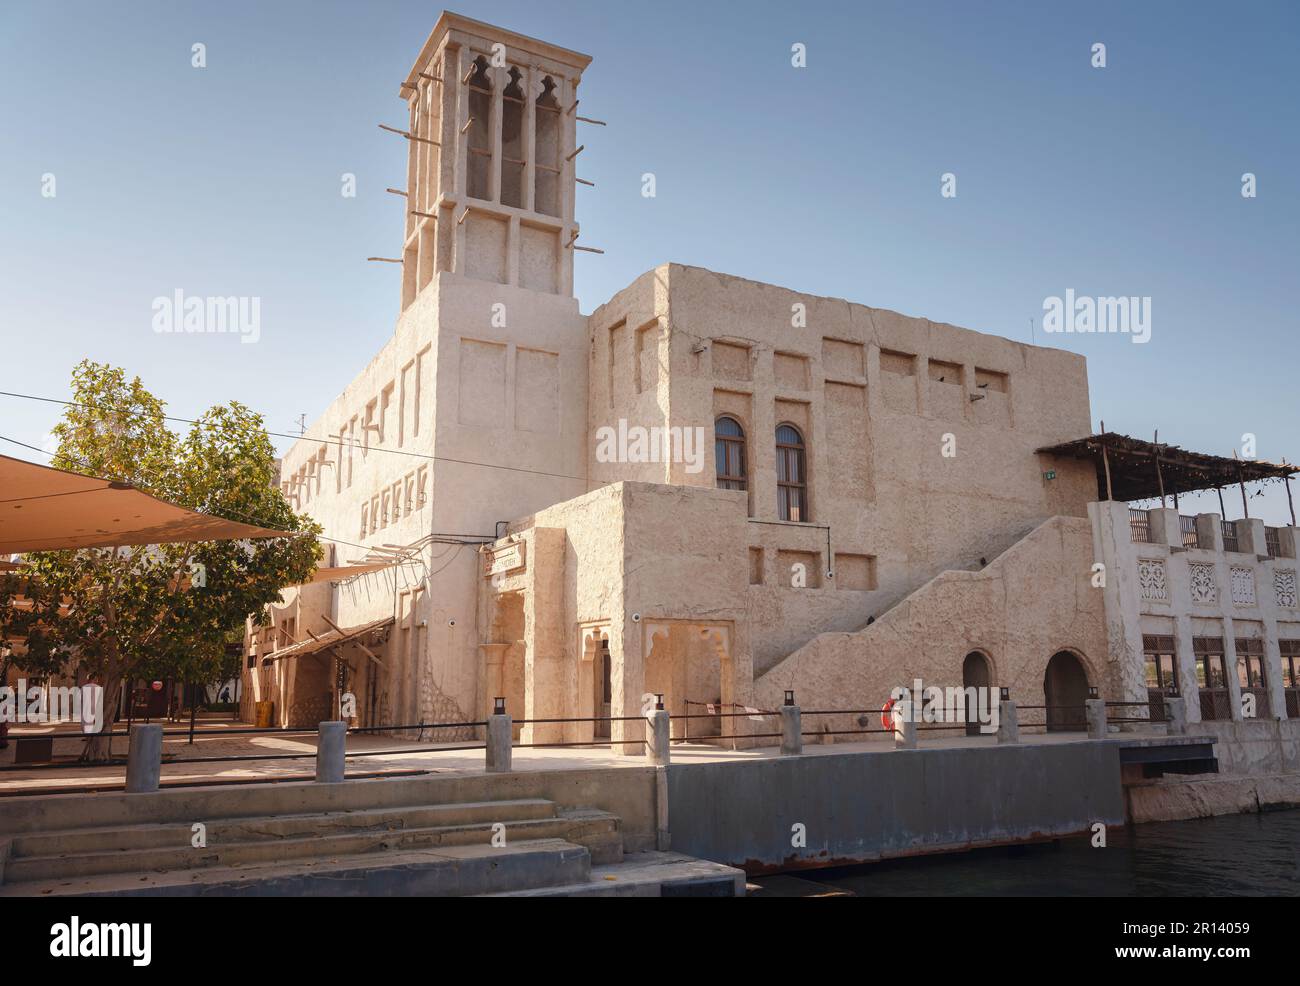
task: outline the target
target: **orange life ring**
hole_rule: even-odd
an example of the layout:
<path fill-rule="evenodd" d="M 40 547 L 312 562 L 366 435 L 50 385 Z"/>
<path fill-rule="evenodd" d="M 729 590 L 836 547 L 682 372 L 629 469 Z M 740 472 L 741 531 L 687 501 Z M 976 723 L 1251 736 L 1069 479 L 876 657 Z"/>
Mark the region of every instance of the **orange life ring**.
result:
<path fill-rule="evenodd" d="M 892 713 L 892 709 L 895 704 L 895 700 L 891 697 L 883 706 L 881 712 L 881 723 L 882 729 L 891 730 L 894 728 Z"/>

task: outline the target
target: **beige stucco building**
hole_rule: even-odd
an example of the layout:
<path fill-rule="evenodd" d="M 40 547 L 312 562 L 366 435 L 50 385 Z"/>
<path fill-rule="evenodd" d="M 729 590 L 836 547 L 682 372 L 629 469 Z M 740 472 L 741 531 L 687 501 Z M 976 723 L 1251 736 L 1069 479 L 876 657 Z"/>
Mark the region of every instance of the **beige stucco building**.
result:
<path fill-rule="evenodd" d="M 335 568 L 370 563 L 288 592 L 268 628 L 249 630 L 244 702 L 272 701 L 280 724 L 315 724 L 346 694 L 360 726 L 477 722 L 502 695 L 525 743 L 636 738 L 645 695 L 662 692 L 680 737 L 757 731 L 751 720 L 707 718 L 707 703 L 773 709 L 791 688 L 804 708 L 877 709 L 897 684 L 1000 684 L 1025 705 L 1081 705 L 1088 686 L 1113 700 L 1145 700 L 1144 634 L 1177 638 L 1184 685 L 1194 676 L 1192 642 L 1209 609 L 1183 597 L 1181 543 L 1121 544 L 1127 506 L 1099 501 L 1098 467 L 1086 457 L 1044 451 L 1092 434 L 1085 359 L 930 320 L 670 263 L 650 270 L 587 316 L 573 297 L 575 163 L 580 160 L 578 89 L 588 56 L 444 13 L 406 77 L 408 168 L 400 314 L 393 337 L 283 458 L 282 487 L 295 505 L 323 524 Z M 1254 612 L 1271 681 L 1267 713 L 1286 716 L 1280 633 L 1299 624 L 1292 562 L 1251 560 L 1252 577 L 1271 592 L 1277 569 L 1291 571 L 1290 594 Z M 1148 554 L 1166 560 L 1174 589 L 1161 608 L 1138 589 Z M 1230 570 L 1207 514 L 1205 557 L 1229 600 Z M 470 730 L 442 727 L 423 735 L 459 739 Z M 607 716 L 614 722 L 529 722 Z M 1097 582 L 1097 563 L 1120 573 Z M 1294 558 L 1295 528 L 1282 538 Z"/>

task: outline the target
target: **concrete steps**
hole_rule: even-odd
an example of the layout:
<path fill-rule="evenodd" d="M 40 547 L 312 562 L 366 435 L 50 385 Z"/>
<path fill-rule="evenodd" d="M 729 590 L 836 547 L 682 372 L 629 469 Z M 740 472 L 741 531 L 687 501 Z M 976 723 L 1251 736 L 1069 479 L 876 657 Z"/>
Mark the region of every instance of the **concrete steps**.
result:
<path fill-rule="evenodd" d="M 544 799 L 517 800 L 380 808 L 205 820 L 206 847 L 193 847 L 193 823 L 111 826 L 14 835 L 3 871 L 6 892 L 39 893 L 34 884 L 66 883 L 101 877 L 270 866 L 335 860 L 349 872 L 371 872 L 393 864 L 398 855 L 425 850 L 486 848 L 485 861 L 518 844 L 563 844 L 565 852 L 580 848 L 589 870 L 591 862 L 612 863 L 622 859 L 623 847 L 618 816 L 594 809 L 565 810 Z M 491 846 L 499 824 L 504 829 L 505 847 Z M 556 872 L 567 878 L 572 862 L 568 859 Z M 424 863 L 446 865 L 437 853 Z M 382 865 L 367 858 L 383 853 Z"/>
<path fill-rule="evenodd" d="M 0 897 L 33 896 L 146 896 L 189 897 L 214 896 L 321 897 L 353 896 L 380 897 L 485 895 L 524 888 L 587 884 L 592 871 L 589 849 L 557 839 L 523 840 L 500 848 L 480 844 L 256 864 L 247 867 L 225 866 L 158 873 L 117 873 L 53 881 L 29 882 L 0 886 Z"/>
<path fill-rule="evenodd" d="M 295 836 L 352 833 L 368 831 L 471 824 L 488 819 L 503 822 L 556 817 L 555 804 L 543 799 L 524 799 L 508 801 L 467 803 L 228 818 L 204 822 L 208 846 L 265 840 L 277 841 Z M 14 856 L 45 856 L 117 850 L 188 847 L 192 837 L 192 823 L 146 824 L 65 830 L 13 836 Z"/>

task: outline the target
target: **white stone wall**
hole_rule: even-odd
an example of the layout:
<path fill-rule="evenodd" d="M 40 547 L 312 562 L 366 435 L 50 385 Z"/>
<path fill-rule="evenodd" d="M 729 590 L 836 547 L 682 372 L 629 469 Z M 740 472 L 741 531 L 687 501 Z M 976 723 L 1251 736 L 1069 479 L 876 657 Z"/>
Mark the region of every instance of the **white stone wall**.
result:
<path fill-rule="evenodd" d="M 1175 637 L 1181 689 L 1187 697 L 1188 721 L 1200 721 L 1200 702 L 1195 700 L 1196 671 L 1192 637 L 1199 636 L 1222 637 L 1233 719 L 1241 719 L 1240 686 L 1237 678 L 1235 637 L 1256 637 L 1264 640 L 1264 667 L 1268 690 L 1268 706 L 1257 710 L 1258 718 L 1286 718 L 1278 639 L 1300 639 L 1300 614 L 1295 593 L 1297 529 L 1290 526 L 1279 531 L 1283 557 L 1267 558 L 1263 522 L 1256 519 L 1237 521 L 1240 551 L 1224 551 L 1220 515 L 1207 513 L 1195 516 L 1200 543 L 1207 547 L 1183 547 L 1178 511 L 1171 508 L 1148 510 L 1151 542 L 1135 541 L 1131 533 L 1129 504 L 1115 501 L 1090 504 L 1098 560 L 1107 566 L 1106 615 L 1111 652 L 1125 654 L 1123 685 L 1126 699 L 1145 700 L 1142 648 L 1142 634 L 1161 634 Z"/>

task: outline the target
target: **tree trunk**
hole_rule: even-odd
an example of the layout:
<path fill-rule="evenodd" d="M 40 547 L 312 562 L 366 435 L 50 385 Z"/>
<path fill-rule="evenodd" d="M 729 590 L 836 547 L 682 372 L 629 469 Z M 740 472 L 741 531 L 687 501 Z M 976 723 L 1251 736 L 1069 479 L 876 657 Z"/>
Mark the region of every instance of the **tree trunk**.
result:
<path fill-rule="evenodd" d="M 118 705 L 123 686 L 123 677 L 113 662 L 104 685 L 104 720 L 101 733 L 112 733 L 117 719 Z M 87 738 L 80 758 L 81 762 L 91 763 L 104 762 L 111 759 L 112 736 L 91 734 Z"/>

